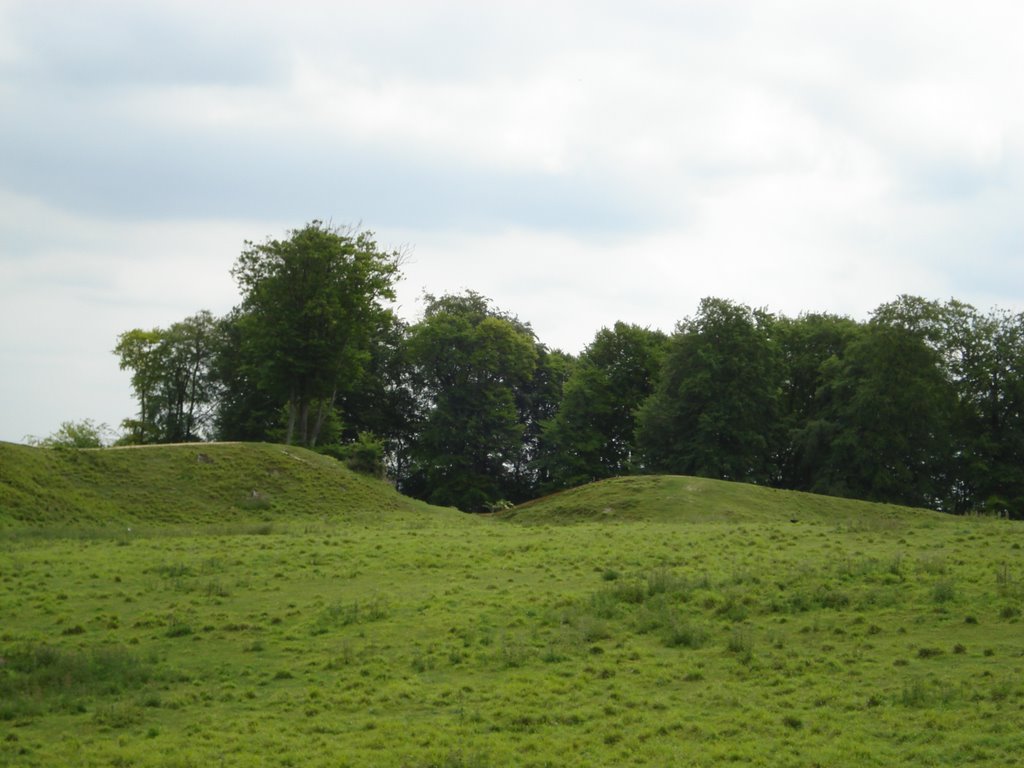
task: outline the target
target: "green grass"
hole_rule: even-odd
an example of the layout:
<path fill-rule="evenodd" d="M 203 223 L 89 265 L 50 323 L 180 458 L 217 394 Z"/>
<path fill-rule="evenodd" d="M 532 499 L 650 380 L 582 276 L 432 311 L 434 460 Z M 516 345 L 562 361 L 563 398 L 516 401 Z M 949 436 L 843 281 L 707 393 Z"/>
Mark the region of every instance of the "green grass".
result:
<path fill-rule="evenodd" d="M 153 486 L 173 490 L 176 470 L 193 488 L 177 488 L 190 501 L 187 513 L 157 505 L 152 518 L 120 497 L 106 502 L 134 526 L 132 536 L 107 533 L 97 510 L 84 506 L 77 522 L 8 512 L 0 548 L 0 766 L 545 766 L 654 765 L 856 766 L 1012 765 L 1024 751 L 1023 527 L 1012 521 L 959 518 L 687 478 L 643 478 L 598 484 L 496 516 L 467 516 L 406 502 L 381 484 L 359 485 L 327 463 L 319 480 L 300 461 L 265 487 L 273 511 L 239 509 L 230 499 L 283 450 L 272 446 L 202 446 L 214 460 L 205 470 L 232 461 L 245 480 L 226 471 L 208 488 L 175 448 L 116 453 L 116 462 L 154 462 Z M 96 492 L 72 474 L 51 488 L 51 503 L 72 506 Z M 199 504 L 212 485 L 223 490 L 222 507 Z M 325 496 L 339 479 L 365 494 Z M 112 495 L 115 481 L 98 474 L 93 481 Z M 121 464 L 120 469 L 144 483 L 146 471 Z M 69 459 L 28 455 L 26 463 Z"/>
<path fill-rule="evenodd" d="M 794 523 L 828 523 L 853 529 L 868 527 L 878 530 L 898 527 L 910 519 L 921 521 L 943 519 L 939 513 L 885 504 L 871 504 L 853 500 L 759 487 L 710 479 L 680 476 L 635 476 L 609 479 L 559 493 L 522 505 L 502 514 L 504 518 L 524 524 L 539 523 L 574 523 L 582 521 L 613 522 L 649 521 L 653 522 Z"/>
<path fill-rule="evenodd" d="M 91 450 L 45 450 L 0 442 L 0 529 L 37 527 L 40 535 L 57 535 L 69 528 L 79 537 L 88 528 L 99 529 L 98 535 L 107 535 L 112 527 L 127 532 L 127 527 L 179 525 L 221 527 L 226 532 L 244 531 L 286 519 L 312 519 L 321 514 L 368 522 L 382 515 L 419 515 L 429 507 L 399 494 L 381 482 L 353 473 L 336 460 L 299 448 L 265 444 L 191 444 Z"/>

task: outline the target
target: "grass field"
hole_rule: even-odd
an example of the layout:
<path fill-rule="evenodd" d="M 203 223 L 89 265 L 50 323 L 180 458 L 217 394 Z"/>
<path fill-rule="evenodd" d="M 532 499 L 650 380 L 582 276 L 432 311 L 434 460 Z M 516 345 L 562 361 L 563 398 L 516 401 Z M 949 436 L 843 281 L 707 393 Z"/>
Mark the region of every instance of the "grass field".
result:
<path fill-rule="evenodd" d="M 473 516 L 425 506 L 303 451 L 275 446 L 198 446 L 61 454 L 0 444 L 0 766 L 562 766 L 671 765 L 856 766 L 1013 765 L 1024 755 L 1024 527 L 1008 520 L 961 518 L 691 478 L 629 478 L 588 486 L 495 516 Z"/>

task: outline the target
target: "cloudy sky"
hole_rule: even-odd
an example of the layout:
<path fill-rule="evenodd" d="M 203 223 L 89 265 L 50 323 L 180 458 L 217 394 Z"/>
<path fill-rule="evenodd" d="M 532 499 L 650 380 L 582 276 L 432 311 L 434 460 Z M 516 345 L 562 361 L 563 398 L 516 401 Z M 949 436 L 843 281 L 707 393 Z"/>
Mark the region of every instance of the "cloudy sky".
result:
<path fill-rule="evenodd" d="M 374 230 L 382 247 L 408 249 L 399 312 L 415 320 L 421 294 L 475 289 L 529 322 L 547 345 L 577 352 L 603 327 L 619 319 L 669 330 L 710 294 L 779 312 L 830 311 L 862 318 L 901 292 L 1024 311 L 1024 45 L 1024 4 L 1017 2 L 738 0 L 354 2 L 190 2 L 186 0 L 0 0 L 0 440 L 52 433 L 62 420 L 89 418 L 115 425 L 135 411 L 127 377 L 111 353 L 118 332 L 170 324 L 204 307 L 222 314 L 239 300 L 228 271 L 246 239 L 261 241 L 317 218 Z"/>

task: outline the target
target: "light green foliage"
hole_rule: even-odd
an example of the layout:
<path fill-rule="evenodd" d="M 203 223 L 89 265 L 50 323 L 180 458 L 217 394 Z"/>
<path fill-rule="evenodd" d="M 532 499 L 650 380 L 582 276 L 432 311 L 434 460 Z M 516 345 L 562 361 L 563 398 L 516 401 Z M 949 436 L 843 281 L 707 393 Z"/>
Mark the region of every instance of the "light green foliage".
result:
<path fill-rule="evenodd" d="M 123 423 L 126 433 L 121 442 L 128 444 L 184 442 L 202 439 L 210 434 L 216 389 L 210 370 L 218 343 L 219 326 L 209 311 L 202 311 L 166 328 L 135 329 L 120 334 L 114 352 L 118 356 L 120 369 L 131 371 L 132 387 L 139 404 L 139 413 L 137 419 L 126 419 Z"/>
<path fill-rule="evenodd" d="M 81 465 L 48 496 L 36 496 L 12 526 L 9 495 L 0 496 L 0 607 L 0 764 L 15 766 L 410 766 L 595 766 L 1013 765 L 1024 750 L 1020 654 L 1024 529 L 1012 520 L 964 518 L 695 478 L 634 477 L 607 481 L 486 519 L 404 502 L 380 483 L 353 475 L 323 456 L 274 446 L 206 446 L 212 465 L 177 447 L 57 453 L 0 444 L 0 489 L 33 493 L 26 480 L 43 464 L 55 475 L 74 469 L 74 456 L 118 457 L 117 465 Z M 144 526 L 148 507 L 137 496 L 133 530 L 95 527 L 103 510 L 79 509 L 84 526 L 46 512 L 50 505 L 77 508 L 90 485 L 115 498 L 144 483 L 149 472 L 156 518 Z M 281 484 L 263 487 L 276 514 L 236 512 L 231 495 L 259 474 Z M 114 469 L 129 476 L 124 486 L 106 476 Z"/>
<path fill-rule="evenodd" d="M 99 448 L 109 444 L 111 439 L 111 431 L 106 423 L 97 423 L 91 419 L 84 419 L 79 421 L 68 421 L 62 422 L 57 430 L 45 438 L 26 437 L 25 442 L 30 445 L 46 448 L 69 449 Z"/>

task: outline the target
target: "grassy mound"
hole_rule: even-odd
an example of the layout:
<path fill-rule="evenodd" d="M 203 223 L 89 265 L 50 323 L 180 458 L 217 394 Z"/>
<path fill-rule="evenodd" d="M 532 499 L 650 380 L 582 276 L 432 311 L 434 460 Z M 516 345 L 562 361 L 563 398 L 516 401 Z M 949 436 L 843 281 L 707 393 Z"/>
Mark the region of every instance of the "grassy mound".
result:
<path fill-rule="evenodd" d="M 0 527 L 71 525 L 120 526 L 134 524 L 217 524 L 319 515 L 366 520 L 386 515 L 408 515 L 436 509 L 402 496 L 387 484 L 352 472 L 335 460 L 297 447 L 263 444 L 191 444 L 96 450 L 55 450 L 0 443 Z"/>
<path fill-rule="evenodd" d="M 634 476 L 609 479 L 565 491 L 521 505 L 503 514 L 504 519 L 526 524 L 568 523 L 588 521 L 706 522 L 765 523 L 788 521 L 880 526 L 910 519 L 941 518 L 940 513 L 885 504 L 877 504 L 703 478 L 678 476 Z"/>

